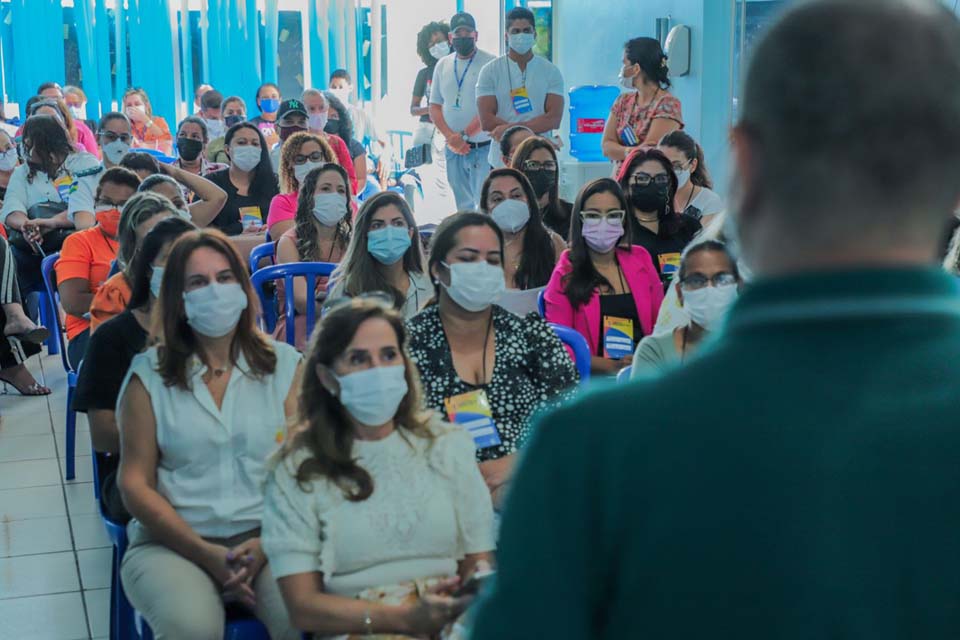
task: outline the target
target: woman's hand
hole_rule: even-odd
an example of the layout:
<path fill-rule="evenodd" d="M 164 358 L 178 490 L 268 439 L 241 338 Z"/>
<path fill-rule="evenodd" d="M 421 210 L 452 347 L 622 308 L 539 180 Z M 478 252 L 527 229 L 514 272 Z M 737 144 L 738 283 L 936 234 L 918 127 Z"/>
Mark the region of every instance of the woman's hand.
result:
<path fill-rule="evenodd" d="M 149 119 L 145 112 L 133 107 L 129 107 L 124 110 L 124 112 L 130 120 L 138 124 L 146 123 Z"/>
<path fill-rule="evenodd" d="M 417 636 L 433 636 L 437 634 L 447 625 L 457 619 L 473 600 L 473 596 L 466 596 L 458 598 L 452 596 L 453 591 L 459 586 L 460 582 L 458 576 L 443 581 L 428 589 L 414 604 L 410 605 L 404 617 L 406 621 L 406 633 Z"/>
<path fill-rule="evenodd" d="M 24 223 L 21 230 L 25 238 L 29 242 L 38 243 L 42 241 L 42 236 L 49 231 L 56 227 L 55 220 L 41 218 L 39 219 L 31 219 Z"/>
<path fill-rule="evenodd" d="M 261 540 L 257 537 L 249 540 L 229 550 L 226 558 L 231 567 L 238 573 L 244 568 L 247 570 L 248 578 L 248 582 L 252 582 L 257 576 L 267 561 L 266 557 L 262 549 Z"/>
<path fill-rule="evenodd" d="M 223 599 L 227 602 L 241 602 L 250 606 L 255 602 L 255 594 L 247 580 L 249 576 L 249 570 L 245 564 L 238 564 L 230 560 L 231 550 L 222 545 L 209 544 L 202 559 L 202 567 L 212 576 L 216 583 L 220 585 Z"/>

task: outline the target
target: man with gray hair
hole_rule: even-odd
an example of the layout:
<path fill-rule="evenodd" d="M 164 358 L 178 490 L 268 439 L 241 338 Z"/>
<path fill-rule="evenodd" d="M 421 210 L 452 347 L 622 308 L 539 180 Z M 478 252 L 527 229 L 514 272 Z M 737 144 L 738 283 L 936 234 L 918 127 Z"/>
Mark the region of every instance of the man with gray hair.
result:
<path fill-rule="evenodd" d="M 758 43 L 747 75 L 741 122 L 733 130 L 737 201 L 731 208 L 740 231 L 740 247 L 757 280 L 742 293 L 714 344 L 665 377 L 594 392 L 542 419 L 523 457 L 506 505 L 498 552 L 499 571 L 477 612 L 473 638 L 842 638 L 847 639 L 960 638 L 960 375 L 960 297 L 954 280 L 935 266 L 941 234 L 960 194 L 960 22 L 937 0 L 816 0 L 796 4 Z"/>

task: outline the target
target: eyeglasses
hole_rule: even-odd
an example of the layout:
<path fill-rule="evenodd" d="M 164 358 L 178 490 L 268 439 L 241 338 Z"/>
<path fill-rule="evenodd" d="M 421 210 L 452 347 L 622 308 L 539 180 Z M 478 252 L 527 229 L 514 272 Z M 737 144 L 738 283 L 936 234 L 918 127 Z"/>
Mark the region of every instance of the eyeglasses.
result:
<path fill-rule="evenodd" d="M 293 160 L 294 164 L 299 165 L 304 165 L 307 161 L 314 162 L 319 162 L 327 160 L 325 156 L 322 151 L 317 151 L 312 153 L 308 156 L 304 155 L 296 155 Z"/>
<path fill-rule="evenodd" d="M 690 291 L 703 289 L 709 285 L 717 287 L 736 284 L 737 280 L 736 276 L 728 272 L 720 272 L 709 278 L 700 274 L 695 274 L 688 276 L 681 280 L 681 289 Z"/>
<path fill-rule="evenodd" d="M 386 292 L 382 291 L 370 291 L 354 296 L 343 296 L 327 302 L 322 306 L 321 311 L 322 316 L 336 309 L 341 308 L 355 304 L 355 301 L 365 301 L 372 302 L 389 309 L 395 309 L 395 301 L 393 296 Z"/>
<path fill-rule="evenodd" d="M 542 169 L 549 171 L 557 171 L 557 163 L 553 161 L 542 162 L 531 160 L 526 160 L 523 165 L 523 169 L 529 171 L 538 171 Z"/>
<path fill-rule="evenodd" d="M 132 136 L 129 134 L 119 134 L 112 132 L 102 132 L 100 135 L 101 139 L 103 140 L 108 144 L 119 140 L 126 144 L 130 144 L 132 140 Z"/>
<path fill-rule="evenodd" d="M 670 178 L 668 174 L 664 173 L 652 176 L 644 172 L 638 172 L 640 173 L 633 174 L 630 179 L 631 184 L 642 186 L 647 186 L 652 182 L 658 186 L 666 186 L 670 184 Z"/>
<path fill-rule="evenodd" d="M 616 226 L 622 226 L 622 222 L 625 216 L 625 211 L 621 210 L 613 210 L 602 212 L 595 210 L 585 210 L 580 213 L 581 220 L 583 221 L 584 226 L 593 226 L 598 225 L 604 221 L 608 224 Z"/>

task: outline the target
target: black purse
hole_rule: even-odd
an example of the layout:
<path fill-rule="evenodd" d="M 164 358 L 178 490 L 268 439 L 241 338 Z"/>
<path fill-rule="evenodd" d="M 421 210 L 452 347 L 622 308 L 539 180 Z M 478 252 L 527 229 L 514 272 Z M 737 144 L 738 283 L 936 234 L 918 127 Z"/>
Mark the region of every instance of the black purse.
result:
<path fill-rule="evenodd" d="M 432 163 L 432 149 L 430 144 L 424 144 L 413 147 L 405 152 L 405 161 L 404 165 L 406 169 L 416 168 L 423 165 Z"/>
<path fill-rule="evenodd" d="M 65 202 L 53 202 L 50 201 L 36 204 L 28 208 L 27 214 L 28 220 L 49 219 L 67 210 L 68 206 Z M 43 234 L 40 246 L 46 255 L 57 252 L 61 249 L 63 242 L 74 230 L 63 228 L 49 230 Z M 27 241 L 22 232 L 15 230 L 11 230 L 9 240 L 11 245 L 24 252 L 34 252 L 34 245 Z"/>

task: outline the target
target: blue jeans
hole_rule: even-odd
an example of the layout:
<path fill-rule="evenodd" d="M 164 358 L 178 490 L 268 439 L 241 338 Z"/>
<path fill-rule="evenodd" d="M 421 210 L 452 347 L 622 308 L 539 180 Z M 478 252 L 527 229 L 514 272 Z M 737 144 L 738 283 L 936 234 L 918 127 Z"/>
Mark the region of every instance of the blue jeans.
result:
<path fill-rule="evenodd" d="M 480 196 L 483 183 L 491 169 L 488 159 L 489 145 L 470 150 L 467 155 L 459 155 L 453 152 L 449 147 L 445 147 L 446 167 L 448 181 L 453 191 L 458 211 L 479 211 Z"/>

